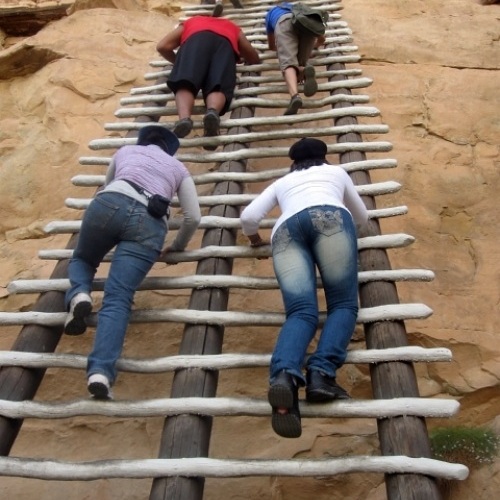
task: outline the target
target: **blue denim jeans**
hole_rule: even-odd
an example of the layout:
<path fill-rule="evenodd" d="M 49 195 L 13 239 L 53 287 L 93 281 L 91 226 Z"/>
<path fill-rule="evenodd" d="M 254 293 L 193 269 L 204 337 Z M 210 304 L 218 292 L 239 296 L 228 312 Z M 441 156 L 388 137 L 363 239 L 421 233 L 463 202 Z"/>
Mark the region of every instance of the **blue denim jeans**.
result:
<path fill-rule="evenodd" d="M 90 294 L 93 279 L 98 267 L 107 253 L 115 247 L 114 254 L 105 284 L 102 306 L 98 313 L 98 320 L 93 349 L 88 358 L 87 375 L 98 373 L 105 375 L 113 383 L 116 377 L 115 364 L 121 354 L 135 291 L 158 258 L 164 242 L 167 230 L 165 222 L 150 215 L 143 204 L 121 193 L 106 192 L 96 196 L 91 202 L 85 213 L 80 231 L 78 243 L 68 269 L 71 287 L 66 293 L 66 307 L 76 294 L 82 292 Z"/>
<path fill-rule="evenodd" d="M 309 357 L 306 368 L 318 370 L 331 377 L 336 377 L 336 371 L 345 361 L 348 346 L 354 330 L 358 313 L 357 246 L 356 230 L 351 215 L 344 209 L 332 206 L 314 206 L 303 210 L 283 222 L 273 235 L 272 244 L 273 265 L 282 295 L 287 318 L 280 331 L 271 361 L 270 378 L 272 382 L 282 369 L 294 375 L 302 385 L 305 381 L 302 371 L 308 347 L 315 335 L 318 325 L 318 306 L 316 280 L 316 267 L 319 271 L 326 299 L 327 315 L 315 352 Z"/>

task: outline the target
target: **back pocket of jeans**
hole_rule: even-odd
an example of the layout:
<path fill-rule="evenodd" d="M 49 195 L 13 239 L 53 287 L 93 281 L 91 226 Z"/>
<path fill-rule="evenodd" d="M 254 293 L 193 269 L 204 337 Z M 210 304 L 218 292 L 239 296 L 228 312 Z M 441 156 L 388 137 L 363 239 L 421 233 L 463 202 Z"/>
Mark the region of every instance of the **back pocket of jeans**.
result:
<path fill-rule="evenodd" d="M 289 231 L 286 222 L 280 225 L 273 236 L 272 241 L 272 250 L 274 254 L 284 251 L 287 247 L 291 239 Z"/>
<path fill-rule="evenodd" d="M 85 221 L 88 226 L 100 229 L 106 228 L 120 208 L 120 206 L 111 199 L 102 195 L 97 195 L 91 202 L 85 213 Z"/>
<path fill-rule="evenodd" d="M 319 233 L 328 236 L 344 231 L 344 225 L 341 211 L 337 209 L 314 208 L 310 208 L 309 212 L 314 229 Z"/>

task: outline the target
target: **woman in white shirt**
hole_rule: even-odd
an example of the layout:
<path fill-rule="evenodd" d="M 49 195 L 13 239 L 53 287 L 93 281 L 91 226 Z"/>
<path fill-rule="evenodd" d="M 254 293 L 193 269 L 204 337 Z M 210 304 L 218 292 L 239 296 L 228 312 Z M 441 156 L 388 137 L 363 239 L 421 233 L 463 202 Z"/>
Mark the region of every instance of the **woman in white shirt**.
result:
<path fill-rule="evenodd" d="M 287 318 L 280 331 L 271 360 L 268 399 L 273 409 L 272 426 L 276 433 L 285 437 L 300 437 L 301 425 L 298 403 L 298 387 L 306 385 L 306 401 L 320 402 L 349 398 L 347 392 L 336 383 L 336 371 L 344 364 L 348 346 L 354 330 L 358 311 L 357 250 L 356 226 L 364 225 L 368 219 L 367 210 L 350 177 L 341 167 L 328 164 L 326 159 L 327 145 L 318 139 L 306 138 L 297 142 L 290 148 L 289 155 L 293 162 L 290 173 L 271 184 L 251 203 L 241 213 L 242 232 L 249 238 L 251 246 L 265 245 L 258 231 L 259 223 L 271 209 L 278 205 L 282 211 L 271 233 L 273 264 L 282 295 Z M 318 328 L 318 311 L 316 267 L 321 277 L 327 304 L 327 317 L 319 338 L 316 350 L 307 360 L 305 378 L 302 372 L 308 347 Z"/>

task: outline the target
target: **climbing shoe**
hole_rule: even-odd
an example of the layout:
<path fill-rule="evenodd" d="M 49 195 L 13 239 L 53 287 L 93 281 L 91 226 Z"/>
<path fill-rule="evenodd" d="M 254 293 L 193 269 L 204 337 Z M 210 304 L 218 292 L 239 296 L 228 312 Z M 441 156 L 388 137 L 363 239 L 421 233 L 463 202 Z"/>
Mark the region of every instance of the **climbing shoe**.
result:
<path fill-rule="evenodd" d="M 85 293 L 78 293 L 71 299 L 69 312 L 64 325 L 64 333 L 71 335 L 81 335 L 86 331 L 87 325 L 85 319 L 92 312 L 92 301 L 90 296 Z"/>
<path fill-rule="evenodd" d="M 304 95 L 307 97 L 313 96 L 318 90 L 318 85 L 315 78 L 315 69 L 312 65 L 307 65 L 304 69 Z"/>
<path fill-rule="evenodd" d="M 293 376 L 283 370 L 271 384 L 268 393 L 268 400 L 272 408 L 272 428 L 278 435 L 288 438 L 296 438 L 300 437 L 302 431 L 301 426 L 301 419 L 298 401 L 298 387 Z"/>
<path fill-rule="evenodd" d="M 191 131 L 193 127 L 193 123 L 191 119 L 192 118 L 184 118 L 176 122 L 173 128 L 173 133 L 179 138 L 183 138 L 188 135 Z"/>
<path fill-rule="evenodd" d="M 285 115 L 292 115 L 297 114 L 298 110 L 302 107 L 302 99 L 299 94 L 295 94 L 291 99 L 287 109 L 286 110 L 284 114 Z"/>
<path fill-rule="evenodd" d="M 341 386 L 336 383 L 335 377 L 330 377 L 317 370 L 309 370 L 306 375 L 306 400 L 309 402 L 323 402 L 332 401 L 338 399 L 350 399 L 349 395 Z"/>
<path fill-rule="evenodd" d="M 103 400 L 108 400 L 113 399 L 111 392 L 109 379 L 104 375 L 97 373 L 89 376 L 88 379 L 88 392 L 92 395 L 94 399 Z"/>
<path fill-rule="evenodd" d="M 214 137 L 219 135 L 220 129 L 220 117 L 218 113 L 214 108 L 209 108 L 203 118 L 204 132 L 204 137 Z M 213 150 L 217 149 L 217 145 L 207 145 L 203 146 L 205 150 L 213 151 Z"/>
<path fill-rule="evenodd" d="M 224 7 L 223 8 L 223 4 L 221 0 L 215 2 L 215 5 L 212 12 L 212 17 L 219 17 L 222 15 Z"/>

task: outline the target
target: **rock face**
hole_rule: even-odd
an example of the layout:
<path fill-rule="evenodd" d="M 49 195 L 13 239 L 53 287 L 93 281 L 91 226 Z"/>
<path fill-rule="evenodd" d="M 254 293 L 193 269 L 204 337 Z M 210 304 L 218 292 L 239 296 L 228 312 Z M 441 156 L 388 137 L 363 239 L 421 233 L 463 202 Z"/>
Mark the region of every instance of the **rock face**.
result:
<path fill-rule="evenodd" d="M 499 7 L 472 0 L 424 1 L 351 0 L 344 2 L 343 18 L 349 23 L 361 55 L 363 73 L 375 81 L 367 91 L 391 132 L 380 140 L 389 140 L 394 146 L 391 156 L 398 160 L 398 168 L 389 175 L 403 185 L 393 204 L 409 206 L 409 215 L 384 222 L 383 232 L 404 232 L 417 237 L 414 246 L 389 253 L 394 268 L 430 268 L 437 276 L 431 284 L 397 285 L 402 301 L 427 303 L 434 311 L 432 318 L 407 324 L 411 344 L 449 347 L 454 354 L 451 364 L 416 365 L 422 397 L 454 397 L 462 403 L 459 414 L 450 421 L 428 421 L 429 427 L 452 425 L 489 426 L 498 430 L 500 361 L 499 325 L 500 267 L 497 251 L 500 229 L 498 194 L 500 190 L 499 167 L 500 108 Z M 155 44 L 175 24 L 182 2 L 154 0 L 76 1 L 66 17 L 51 22 L 31 37 L 0 35 L 0 200 L 0 310 L 9 311 L 28 310 L 37 297 L 9 295 L 5 288 L 12 279 L 49 277 L 54 264 L 37 259 L 39 249 L 65 247 L 67 236 L 46 236 L 41 229 L 51 220 L 74 219 L 74 213 L 64 207 L 64 199 L 76 195 L 70 178 L 82 171 L 77 158 L 89 155 L 88 142 L 104 135 L 102 124 L 113 121 L 120 97 L 128 95 L 130 87 L 143 86 L 149 60 L 156 59 Z M 27 421 L 12 456 L 43 456 L 47 454 L 77 461 L 99 457 L 156 457 L 161 419 L 111 425 L 107 419 L 80 418 L 70 426 L 48 427 L 43 422 Z M 261 457 L 263 443 L 284 457 L 319 457 L 374 453 L 378 446 L 375 423 L 339 421 L 333 431 L 328 421 L 307 425 L 300 443 L 285 442 L 273 434 L 266 419 L 233 422 L 222 419 L 215 424 L 211 447 L 220 456 L 238 457 L 243 446 L 247 456 Z M 245 480 L 207 480 L 206 498 L 286 499 L 359 498 L 374 500 L 386 498 L 382 477 L 353 475 L 329 479 L 260 478 Z M 115 480 L 86 483 L 50 483 L 8 478 L 2 480 L 2 492 L 11 498 L 138 499 L 148 496 L 150 480 L 130 482 Z M 453 487 L 453 498 L 489 500 L 500 487 L 499 461 L 473 472 L 468 480 Z M 48 373 L 40 392 L 40 399 L 85 398 L 81 374 L 65 373 L 64 388 L 57 382 L 61 372 Z M 221 379 L 221 392 L 262 395 L 263 389 L 242 373 L 229 380 Z M 371 395 L 367 373 L 345 366 L 345 376 L 356 398 Z M 154 356 L 156 342 L 166 343 L 160 331 L 148 332 L 140 354 Z M 88 352 L 91 339 L 63 339 L 63 351 Z M 140 394 L 139 380 L 132 375 L 122 380 L 121 393 Z M 1 328 L 0 349 L 9 349 L 19 329 Z M 152 376 L 152 386 L 168 394 L 168 381 Z M 178 346 L 179 330 L 168 335 L 173 354 Z M 76 197 L 93 196 L 94 188 L 78 188 Z M 10 0 L 5 5 L 54 4 L 58 2 L 25 2 Z M 249 430 L 248 442 L 241 443 L 242 425 Z M 115 443 L 116 456 L 109 456 L 109 443 Z M 130 335 L 144 334 L 136 327 Z"/>
<path fill-rule="evenodd" d="M 47 5 L 40 4 L 34 7 L 31 1 L 28 5 L 10 0 L 6 0 L 0 8 L 0 28 L 9 36 L 32 36 L 48 23 L 55 20 L 59 19 L 67 14 L 67 11 L 72 2 L 61 3 L 59 2 L 43 2 Z"/>

